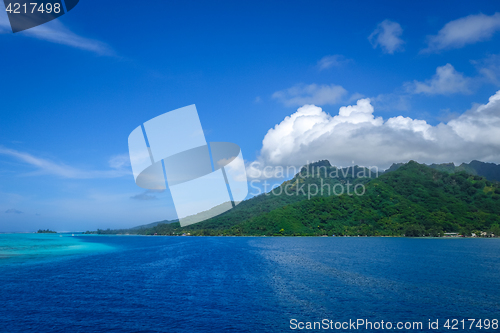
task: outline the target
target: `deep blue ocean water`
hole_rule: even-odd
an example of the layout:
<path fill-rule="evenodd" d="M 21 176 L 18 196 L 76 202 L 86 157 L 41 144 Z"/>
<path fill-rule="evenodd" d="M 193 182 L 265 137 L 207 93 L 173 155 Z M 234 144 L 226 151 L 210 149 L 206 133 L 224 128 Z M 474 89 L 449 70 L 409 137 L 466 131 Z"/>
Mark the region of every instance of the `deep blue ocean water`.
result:
<path fill-rule="evenodd" d="M 446 319 L 500 319 L 500 239 L 339 238 L 204 237 L 173 237 L 32 235 L 0 235 L 0 332 L 290 332 L 290 319 L 300 322 L 328 320 L 343 322 L 360 318 L 378 322 L 421 321 L 425 329 L 399 331 L 427 331 L 428 319 L 439 319 L 440 329 L 432 332 L 451 332 L 442 327 Z M 474 328 L 466 331 L 489 332 L 494 330 Z M 360 328 L 362 332 L 379 331 Z M 337 332 L 354 331 L 333 329 Z"/>

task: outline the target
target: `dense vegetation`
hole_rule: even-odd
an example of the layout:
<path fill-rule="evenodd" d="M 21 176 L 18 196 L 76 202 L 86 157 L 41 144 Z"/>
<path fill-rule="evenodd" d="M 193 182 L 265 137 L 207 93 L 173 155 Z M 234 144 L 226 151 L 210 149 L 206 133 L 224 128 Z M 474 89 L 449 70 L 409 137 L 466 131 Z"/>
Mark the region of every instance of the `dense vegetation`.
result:
<path fill-rule="evenodd" d="M 453 173 L 442 171 L 438 168 L 419 164 L 413 161 L 396 167 L 394 171 L 386 173 L 377 178 L 361 167 L 342 173 L 325 160 L 305 167 L 293 179 L 282 184 L 280 189 L 245 201 L 232 210 L 206 221 L 182 228 L 179 223 L 159 224 L 151 228 L 145 228 L 128 233 L 168 235 L 190 234 L 195 235 L 328 235 L 441 236 L 446 232 L 455 232 L 466 235 L 477 234 L 500 235 L 500 187 L 498 182 L 492 182 L 483 177 L 471 174 L 465 171 L 453 170 Z M 322 185 L 326 184 L 342 186 L 345 190 L 343 195 L 316 194 L 312 197 L 301 193 L 297 195 L 285 195 L 283 190 L 287 185 L 290 193 L 299 186 Z M 354 186 L 362 183 L 367 191 L 359 196 L 353 193 Z M 322 168 L 320 173 L 309 171 L 320 166 Z"/>

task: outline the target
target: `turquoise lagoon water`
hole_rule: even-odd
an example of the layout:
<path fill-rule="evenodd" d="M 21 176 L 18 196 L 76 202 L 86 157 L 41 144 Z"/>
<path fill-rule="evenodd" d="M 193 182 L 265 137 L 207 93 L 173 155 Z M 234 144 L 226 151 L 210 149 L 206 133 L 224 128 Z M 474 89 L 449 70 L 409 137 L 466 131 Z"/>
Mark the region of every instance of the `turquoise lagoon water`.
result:
<path fill-rule="evenodd" d="M 72 255 L 87 254 L 105 251 L 111 251 L 113 247 L 100 243 L 92 243 L 83 241 L 82 238 L 87 236 L 75 234 L 45 234 L 28 233 L 24 234 L 0 234 L 0 265 L 5 264 L 27 263 L 42 262 Z"/>

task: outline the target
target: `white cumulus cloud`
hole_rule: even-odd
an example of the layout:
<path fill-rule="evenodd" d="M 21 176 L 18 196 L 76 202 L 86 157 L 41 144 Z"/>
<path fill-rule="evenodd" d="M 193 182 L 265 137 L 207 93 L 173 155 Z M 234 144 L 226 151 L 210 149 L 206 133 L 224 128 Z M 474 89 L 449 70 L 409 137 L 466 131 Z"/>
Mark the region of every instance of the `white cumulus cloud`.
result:
<path fill-rule="evenodd" d="M 386 19 L 377 26 L 377 27 L 368 38 L 373 47 L 375 48 L 380 46 L 384 53 L 392 54 L 397 51 L 403 51 L 403 47 L 402 47 L 405 42 L 400 38 L 403 32 L 403 30 L 399 23 L 391 21 Z"/>
<path fill-rule="evenodd" d="M 439 31 L 437 35 L 428 36 L 428 47 L 421 52 L 425 53 L 437 52 L 446 49 L 461 48 L 468 44 L 472 44 L 490 39 L 494 33 L 500 30 L 500 13 L 496 13 L 490 16 L 483 14 L 471 15 L 449 22 Z"/>
<path fill-rule="evenodd" d="M 386 119 L 374 116 L 374 109 L 369 99 L 361 99 L 354 105 L 341 107 L 338 114 L 333 116 L 323 111 L 320 107 L 313 105 L 304 105 L 273 128 L 265 135 L 259 157 L 252 167 L 258 169 L 267 166 L 301 166 L 308 162 L 327 159 L 333 164 L 339 166 L 352 165 L 353 160 L 357 165 L 376 166 L 383 170 L 393 163 L 415 160 L 421 163 L 469 162 L 475 159 L 487 162 L 500 163 L 500 90 L 485 105 L 481 105 L 470 110 L 453 120 L 433 126 L 422 120 L 400 116 Z"/>
<path fill-rule="evenodd" d="M 448 124 L 458 136 L 467 142 L 485 145 L 489 145 L 496 148 L 498 150 L 500 141 L 500 91 L 488 99 L 490 102 L 484 105 L 479 105 L 466 112 L 456 119 L 450 121 Z M 495 155 L 500 154 L 500 151 L 497 151 Z"/>
<path fill-rule="evenodd" d="M 272 97 L 287 106 L 298 106 L 306 104 L 314 104 L 319 105 L 336 104 L 341 102 L 343 97 L 348 93 L 342 86 L 332 84 L 330 85 L 323 85 L 311 84 L 309 85 L 297 85 L 291 88 L 275 92 Z"/>
<path fill-rule="evenodd" d="M 412 93 L 419 94 L 421 93 L 431 95 L 435 95 L 440 94 L 445 95 L 457 93 L 462 93 L 467 94 L 471 93 L 470 87 L 471 79 L 456 71 L 452 65 L 449 63 L 436 69 L 436 74 L 431 79 L 421 82 L 415 80 L 412 84 L 407 84 L 407 89 Z"/>

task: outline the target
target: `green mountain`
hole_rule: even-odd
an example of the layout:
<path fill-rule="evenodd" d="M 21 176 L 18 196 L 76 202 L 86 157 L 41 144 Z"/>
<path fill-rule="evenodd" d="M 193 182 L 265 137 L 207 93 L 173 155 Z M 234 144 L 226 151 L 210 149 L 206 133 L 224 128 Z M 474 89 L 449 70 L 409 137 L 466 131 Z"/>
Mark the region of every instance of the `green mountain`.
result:
<path fill-rule="evenodd" d="M 496 181 L 500 181 L 500 165 L 499 165 L 492 163 L 487 163 L 474 160 L 474 161 L 470 162 L 467 166 L 473 169 L 477 174 L 486 178 L 489 180 Z M 463 163 L 460 167 L 464 166 L 464 164 Z"/>
<path fill-rule="evenodd" d="M 478 175 L 486 178 L 491 181 L 500 181 L 500 165 L 473 160 L 469 164 L 463 163 L 459 166 L 455 166 L 455 163 L 433 164 L 428 166 L 432 168 L 441 171 L 450 173 L 461 172 L 465 172 L 472 175 Z M 385 171 L 385 173 L 395 171 L 406 163 L 394 163 L 390 168 Z"/>
<path fill-rule="evenodd" d="M 321 161 L 306 166 L 292 179 L 283 183 L 273 191 L 245 201 L 228 212 L 208 220 L 182 228 L 179 223 L 159 224 L 151 228 L 138 230 L 134 233 L 145 234 L 176 235 L 186 233 L 193 235 L 335 235 L 437 236 L 447 232 L 467 234 L 485 232 L 500 235 L 500 185 L 478 175 L 471 174 L 452 165 L 428 166 L 411 161 L 377 177 L 376 173 L 365 168 L 355 167 L 340 169 L 331 166 L 328 161 Z"/>

